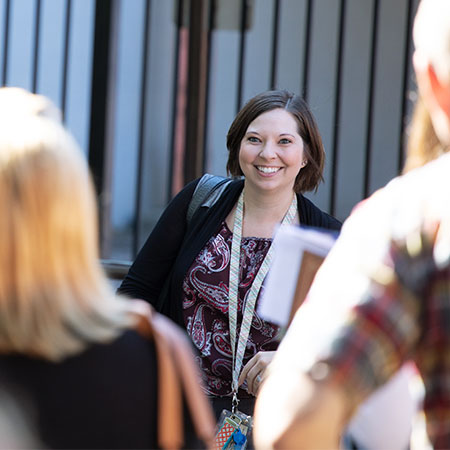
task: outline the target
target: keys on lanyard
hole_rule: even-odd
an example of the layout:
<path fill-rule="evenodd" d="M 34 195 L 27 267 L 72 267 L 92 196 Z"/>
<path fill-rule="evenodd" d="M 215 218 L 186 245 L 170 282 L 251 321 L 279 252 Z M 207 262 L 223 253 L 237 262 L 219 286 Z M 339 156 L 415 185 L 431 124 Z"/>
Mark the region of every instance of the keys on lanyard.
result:
<path fill-rule="evenodd" d="M 215 439 L 213 449 L 216 450 L 243 450 L 246 448 L 247 440 L 247 435 L 251 426 L 251 417 L 239 412 L 236 412 L 224 417 L 221 425 Z"/>

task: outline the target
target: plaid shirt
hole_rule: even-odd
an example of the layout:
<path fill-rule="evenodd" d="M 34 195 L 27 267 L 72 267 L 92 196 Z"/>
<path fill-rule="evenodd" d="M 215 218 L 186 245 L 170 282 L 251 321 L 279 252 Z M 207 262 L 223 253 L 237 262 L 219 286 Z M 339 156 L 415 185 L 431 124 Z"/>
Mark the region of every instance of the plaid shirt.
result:
<path fill-rule="evenodd" d="M 425 385 L 424 409 L 426 416 L 428 437 L 435 448 L 450 448 L 450 155 L 445 155 L 433 163 L 394 180 L 357 207 L 344 225 L 338 241 L 319 270 L 306 302 L 297 314 L 279 350 L 278 363 L 299 368 L 317 379 L 327 379 L 337 382 L 345 389 L 354 407 L 385 382 L 408 360 L 415 361 Z"/>

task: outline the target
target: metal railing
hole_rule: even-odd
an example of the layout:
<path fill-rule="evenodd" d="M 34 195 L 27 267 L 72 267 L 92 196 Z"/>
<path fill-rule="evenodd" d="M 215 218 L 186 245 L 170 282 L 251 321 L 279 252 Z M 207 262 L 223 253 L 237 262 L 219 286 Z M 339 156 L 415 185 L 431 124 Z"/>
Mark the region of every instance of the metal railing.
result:
<path fill-rule="evenodd" d="M 86 135 L 87 155 L 99 197 L 102 256 L 109 273 L 118 274 L 135 255 L 164 206 L 183 185 L 206 171 L 224 171 L 224 164 L 219 164 L 226 154 L 225 135 L 233 116 L 256 89 L 288 88 L 304 95 L 317 118 L 327 152 L 326 183 L 312 199 L 321 208 L 344 220 L 353 205 L 400 171 L 403 163 L 406 125 L 411 111 L 410 93 L 414 91 L 411 63 L 411 27 L 418 0 L 261 0 L 144 0 L 137 2 L 118 0 L 60 0 L 59 4 L 47 0 L 3 0 L 0 4 L 0 72 L 2 85 L 21 83 L 12 67 L 13 58 L 31 58 L 28 88 L 42 93 L 44 77 L 57 75 L 59 89 L 51 94 L 66 116 L 89 116 L 82 134 Z M 129 50 L 139 59 L 138 86 L 126 86 L 138 90 L 138 122 L 128 136 L 137 142 L 135 150 L 115 147 L 114 138 L 122 125 L 117 120 L 119 50 L 128 39 L 121 19 L 130 8 L 138 8 L 140 37 Z M 74 71 L 78 64 L 91 70 L 82 87 L 90 99 L 87 110 L 73 110 L 75 99 L 70 87 L 80 76 Z M 42 66 L 51 67 L 54 62 L 43 50 L 49 46 L 42 32 L 59 23 L 57 69 L 42 71 Z M 170 117 L 157 117 L 154 96 L 163 86 L 167 86 Z M 112 188 L 118 177 L 134 187 L 134 198 L 119 201 Z M 129 153 L 137 168 L 130 177 L 113 160 L 117 151 Z M 112 213 L 132 204 L 132 211 L 122 234 L 118 234 Z M 23 36 L 23 42 L 32 42 L 25 56 L 18 55 L 21 46 L 16 45 L 22 18 L 32 26 Z M 151 56 L 169 37 L 174 45 L 157 61 L 167 72 L 160 72 Z M 161 127 L 157 124 L 151 137 L 148 130 L 156 119 L 168 125 L 168 134 L 155 135 Z M 90 37 L 82 53 L 76 53 L 72 47 L 85 35 Z M 217 67 L 227 67 L 235 76 L 222 80 Z M 351 70 L 361 72 L 357 89 L 352 86 Z M 149 187 L 148 178 L 150 168 L 153 177 L 161 175 L 161 182 Z M 152 161 L 168 161 L 164 171 L 152 165 Z M 359 120 L 359 128 L 349 131 L 349 125 L 356 116 Z M 125 263 L 108 262 L 111 258 L 125 258 Z M 157 34 L 152 32 L 157 24 L 161 26 Z M 167 149 L 156 142 L 167 142 Z M 224 101 L 230 99 L 231 109 Z M 386 104 L 377 103 L 383 97 Z"/>

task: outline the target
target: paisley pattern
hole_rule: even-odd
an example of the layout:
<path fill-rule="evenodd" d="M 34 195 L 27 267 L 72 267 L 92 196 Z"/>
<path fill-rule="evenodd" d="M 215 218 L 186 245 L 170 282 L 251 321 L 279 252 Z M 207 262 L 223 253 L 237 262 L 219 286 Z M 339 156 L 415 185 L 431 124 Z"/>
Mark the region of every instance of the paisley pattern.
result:
<path fill-rule="evenodd" d="M 232 233 L 223 221 L 217 233 L 213 235 L 190 267 L 183 282 L 183 307 L 184 319 L 187 331 L 199 352 L 198 362 L 204 375 L 207 394 L 219 396 L 231 395 L 231 380 L 232 356 L 229 333 L 228 300 L 229 268 L 231 251 Z M 249 291 L 254 279 L 273 240 L 264 238 L 247 237 L 242 239 L 240 267 L 240 279 L 238 301 L 238 331 L 242 320 L 242 312 Z M 259 351 L 268 351 L 277 349 L 279 327 L 262 320 L 255 311 L 244 357 L 243 366 Z M 240 397 L 251 396 L 241 390 Z"/>

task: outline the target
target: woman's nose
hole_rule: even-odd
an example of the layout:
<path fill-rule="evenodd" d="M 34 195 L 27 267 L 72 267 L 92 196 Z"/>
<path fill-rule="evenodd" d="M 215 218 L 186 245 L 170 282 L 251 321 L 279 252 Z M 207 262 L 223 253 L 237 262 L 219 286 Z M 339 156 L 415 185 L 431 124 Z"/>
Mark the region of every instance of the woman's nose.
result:
<path fill-rule="evenodd" d="M 259 154 L 260 157 L 267 159 L 273 159 L 277 156 L 276 150 L 276 146 L 271 142 L 265 142 Z"/>

